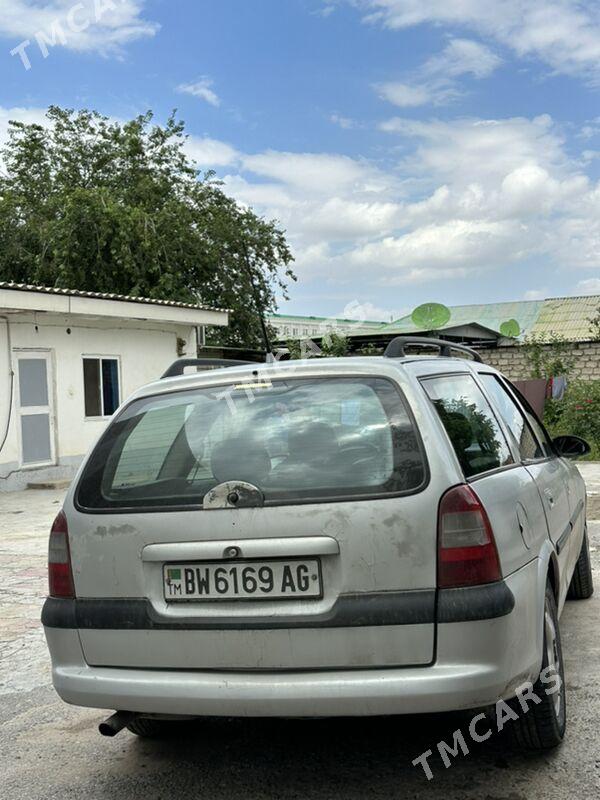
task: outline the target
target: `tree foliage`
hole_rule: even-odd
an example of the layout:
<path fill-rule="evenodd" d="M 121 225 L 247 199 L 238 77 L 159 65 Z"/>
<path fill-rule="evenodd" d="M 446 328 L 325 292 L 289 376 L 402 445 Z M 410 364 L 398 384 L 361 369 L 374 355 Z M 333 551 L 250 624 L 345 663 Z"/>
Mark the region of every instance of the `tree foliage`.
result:
<path fill-rule="evenodd" d="M 290 353 L 290 358 L 294 360 L 315 357 L 319 358 L 324 357 L 343 357 L 347 355 L 349 342 L 348 337 L 334 332 L 329 332 L 322 338 L 320 347 L 308 339 L 300 340 L 287 340 L 286 345 Z"/>
<path fill-rule="evenodd" d="M 275 222 L 264 220 L 226 195 L 212 172 L 200 175 L 185 151 L 185 126 L 172 115 L 164 126 L 154 124 L 151 111 L 121 124 L 94 112 L 63 109 L 53 106 L 47 111 L 47 126 L 10 122 L 9 139 L 2 152 L 3 169 L 0 178 L 0 279 L 59 287 L 207 304 L 232 309 L 230 329 L 219 332 L 220 342 L 253 346 L 262 343 L 255 305 L 256 299 L 265 311 L 276 310 L 275 293 L 286 296 L 286 282 L 295 279 L 290 267 L 293 259 L 284 234 Z"/>

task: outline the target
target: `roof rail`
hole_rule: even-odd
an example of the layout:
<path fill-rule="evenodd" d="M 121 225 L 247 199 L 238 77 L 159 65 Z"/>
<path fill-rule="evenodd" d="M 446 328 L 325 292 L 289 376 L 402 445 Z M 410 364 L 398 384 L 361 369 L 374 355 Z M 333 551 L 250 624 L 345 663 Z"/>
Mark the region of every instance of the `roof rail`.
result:
<path fill-rule="evenodd" d="M 165 372 L 160 379 L 164 379 L 183 375 L 186 367 L 202 367 L 207 370 L 221 368 L 225 368 L 238 366 L 259 365 L 255 362 L 238 360 L 207 358 L 199 359 L 197 358 L 182 358 L 174 362 Z"/>
<path fill-rule="evenodd" d="M 469 355 L 475 361 L 482 363 L 482 359 L 478 352 L 467 346 L 435 338 L 411 336 L 400 336 L 393 339 L 388 345 L 384 353 L 384 357 L 391 358 L 397 358 L 406 356 L 405 348 L 409 346 L 434 346 L 439 348 L 439 357 L 452 357 L 452 350 L 463 352 Z"/>

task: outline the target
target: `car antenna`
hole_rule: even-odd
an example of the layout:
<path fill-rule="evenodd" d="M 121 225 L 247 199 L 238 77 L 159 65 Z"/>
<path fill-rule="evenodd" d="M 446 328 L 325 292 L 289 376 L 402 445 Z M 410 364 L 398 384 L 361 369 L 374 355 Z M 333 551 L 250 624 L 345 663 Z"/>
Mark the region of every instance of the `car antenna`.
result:
<path fill-rule="evenodd" d="M 242 238 L 241 243 L 244 256 L 244 261 L 252 290 L 254 302 L 259 319 L 266 351 L 266 363 L 273 363 L 275 359 L 269 338 L 267 326 L 265 320 L 264 311 L 261 304 L 258 288 L 255 282 L 253 269 L 250 260 L 246 240 Z"/>

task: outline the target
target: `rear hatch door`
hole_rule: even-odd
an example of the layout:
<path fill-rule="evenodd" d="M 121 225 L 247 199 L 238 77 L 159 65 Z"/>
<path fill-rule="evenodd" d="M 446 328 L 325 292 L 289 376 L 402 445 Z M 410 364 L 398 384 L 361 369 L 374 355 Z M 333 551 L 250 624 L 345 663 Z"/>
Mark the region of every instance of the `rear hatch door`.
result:
<path fill-rule="evenodd" d="M 178 669 L 269 670 L 423 665 L 434 659 L 437 506 L 443 479 L 430 480 L 421 436 L 398 384 L 389 376 L 298 376 L 238 383 L 189 389 L 134 401 L 114 422 L 85 467 L 69 517 L 80 634 L 87 662 L 94 665 Z"/>

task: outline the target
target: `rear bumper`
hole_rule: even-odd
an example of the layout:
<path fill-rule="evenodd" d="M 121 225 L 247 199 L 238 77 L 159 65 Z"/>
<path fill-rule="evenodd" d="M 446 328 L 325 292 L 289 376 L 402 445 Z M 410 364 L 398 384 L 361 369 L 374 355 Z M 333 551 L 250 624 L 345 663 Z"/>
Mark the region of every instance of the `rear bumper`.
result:
<path fill-rule="evenodd" d="M 481 707 L 514 696 L 517 686 L 538 676 L 541 662 L 541 631 L 542 609 L 538 596 L 537 561 L 533 562 L 505 580 L 515 600 L 514 611 L 489 619 L 476 618 L 460 622 L 440 622 L 437 626 L 437 659 L 432 666 L 277 672 L 241 672 L 147 669 L 115 667 L 92 667 L 85 663 L 78 629 L 45 627 L 53 663 L 53 679 L 56 690 L 63 700 L 76 705 L 147 713 L 201 716 L 288 716 L 292 717 L 381 715 L 440 712 Z"/>
<path fill-rule="evenodd" d="M 489 665 L 438 665 L 424 668 L 297 673 L 222 673 L 157 671 L 79 666 L 60 666 L 53 669 L 54 686 L 64 701 L 77 705 L 161 714 L 250 717 L 281 716 L 297 717 L 382 715 L 436 712 L 477 707 L 500 697 L 505 689 L 505 677 L 500 670 Z"/>

